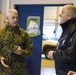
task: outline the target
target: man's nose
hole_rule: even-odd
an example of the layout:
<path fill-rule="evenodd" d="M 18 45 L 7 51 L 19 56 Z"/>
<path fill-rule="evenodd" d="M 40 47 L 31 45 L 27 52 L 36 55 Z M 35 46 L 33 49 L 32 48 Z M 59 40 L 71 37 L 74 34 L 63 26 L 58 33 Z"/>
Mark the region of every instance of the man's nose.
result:
<path fill-rule="evenodd" d="M 60 12 L 59 17 L 61 17 L 61 13 Z"/>
<path fill-rule="evenodd" d="M 15 21 L 19 20 L 17 19 L 19 18 L 15 18 Z"/>

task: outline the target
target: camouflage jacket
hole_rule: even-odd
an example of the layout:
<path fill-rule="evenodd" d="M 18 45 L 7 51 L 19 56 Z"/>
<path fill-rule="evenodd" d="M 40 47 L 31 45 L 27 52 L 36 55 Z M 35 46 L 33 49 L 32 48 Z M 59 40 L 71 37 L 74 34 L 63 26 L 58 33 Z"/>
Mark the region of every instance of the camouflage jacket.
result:
<path fill-rule="evenodd" d="M 26 65 L 25 61 L 25 57 L 32 55 L 33 51 L 33 44 L 29 36 L 26 31 L 19 27 L 19 25 L 13 28 L 11 28 L 8 24 L 5 26 L 6 27 L 1 30 L 0 31 L 0 58 L 3 57 L 5 58 L 5 63 L 9 65 L 11 67 L 8 69 L 4 68 L 0 62 L 0 75 L 14 75 L 15 72 L 15 75 L 27 75 Z M 20 46 L 22 50 L 22 54 L 20 55 L 15 54 L 14 51 L 14 50 L 16 46 Z"/>

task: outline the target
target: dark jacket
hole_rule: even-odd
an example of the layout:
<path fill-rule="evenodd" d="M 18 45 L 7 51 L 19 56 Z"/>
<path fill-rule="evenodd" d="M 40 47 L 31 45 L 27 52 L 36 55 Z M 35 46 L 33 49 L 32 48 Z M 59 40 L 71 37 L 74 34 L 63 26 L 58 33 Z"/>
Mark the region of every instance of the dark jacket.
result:
<path fill-rule="evenodd" d="M 59 75 L 67 75 L 67 72 L 70 70 L 76 71 L 76 18 L 72 18 L 74 19 L 71 19 L 68 21 L 62 24 L 61 24 L 63 31 L 61 37 L 59 38 L 57 48 L 55 52 L 54 53 L 55 64 L 56 74 Z"/>
<path fill-rule="evenodd" d="M 0 58 L 3 57 L 5 58 L 5 61 L 4 62 L 9 65 L 9 68 L 2 67 L 4 66 L 0 63 L 0 75 L 27 75 L 26 62 L 25 57 L 32 55 L 33 51 L 33 45 L 31 40 L 29 36 L 26 31 L 21 28 L 18 26 L 17 26 L 13 28 L 11 28 L 8 24 L 4 27 L 6 28 L 3 28 L 0 32 Z M 15 54 L 14 51 L 16 46 L 20 46 L 22 50 L 22 54 L 20 55 Z"/>

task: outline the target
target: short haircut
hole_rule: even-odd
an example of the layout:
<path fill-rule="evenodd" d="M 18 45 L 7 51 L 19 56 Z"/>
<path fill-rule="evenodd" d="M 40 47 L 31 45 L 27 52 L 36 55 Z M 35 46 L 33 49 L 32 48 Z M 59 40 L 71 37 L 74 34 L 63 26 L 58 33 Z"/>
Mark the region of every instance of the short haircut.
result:
<path fill-rule="evenodd" d="M 67 4 L 69 5 L 65 5 L 64 8 L 69 11 L 69 14 L 71 14 L 73 18 L 76 18 L 76 7 L 75 6 L 70 4 L 71 5 Z"/>
<path fill-rule="evenodd" d="M 9 14 L 13 13 L 17 13 L 18 15 L 18 11 L 15 9 L 9 9 L 7 15 L 8 18 Z"/>

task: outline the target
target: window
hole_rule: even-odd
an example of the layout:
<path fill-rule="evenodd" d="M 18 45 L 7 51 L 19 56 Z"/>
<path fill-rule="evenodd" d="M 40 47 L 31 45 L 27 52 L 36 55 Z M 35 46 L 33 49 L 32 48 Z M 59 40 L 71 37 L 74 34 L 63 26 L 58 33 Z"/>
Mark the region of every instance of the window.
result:
<path fill-rule="evenodd" d="M 44 9 L 44 19 L 43 23 L 44 21 L 43 26 L 43 34 L 47 35 L 45 36 L 47 37 L 51 40 L 56 40 L 56 42 L 59 38 L 62 32 L 62 29 L 58 22 L 59 22 L 59 15 L 63 6 L 55 6 L 53 7 L 49 6 L 45 6 Z"/>
<path fill-rule="evenodd" d="M 58 40 L 62 32 L 62 29 L 60 25 L 58 25 L 58 21 L 57 20 L 45 19 L 44 22 L 43 30 L 43 34 L 44 34 L 51 40 Z"/>

